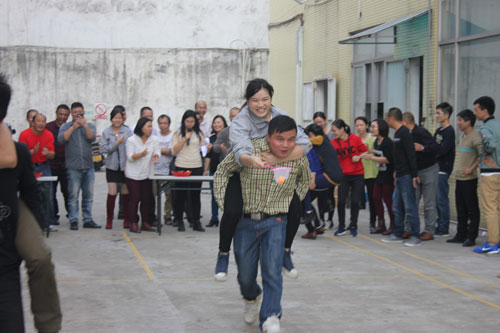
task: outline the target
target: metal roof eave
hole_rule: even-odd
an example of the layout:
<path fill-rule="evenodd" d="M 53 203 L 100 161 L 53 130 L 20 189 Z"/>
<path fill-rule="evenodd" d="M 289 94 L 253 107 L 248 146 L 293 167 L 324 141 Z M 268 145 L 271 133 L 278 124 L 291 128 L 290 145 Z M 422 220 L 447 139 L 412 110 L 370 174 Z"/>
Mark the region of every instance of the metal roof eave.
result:
<path fill-rule="evenodd" d="M 413 19 L 429 13 L 428 9 L 422 11 L 403 17 L 395 19 L 389 21 L 371 28 L 367 29 L 352 36 L 339 41 L 339 44 L 356 44 L 358 40 L 364 39 L 365 38 L 374 37 L 375 34 L 390 28 L 398 25 L 402 23 Z M 392 44 L 394 43 L 382 42 L 370 42 L 364 44 Z"/>

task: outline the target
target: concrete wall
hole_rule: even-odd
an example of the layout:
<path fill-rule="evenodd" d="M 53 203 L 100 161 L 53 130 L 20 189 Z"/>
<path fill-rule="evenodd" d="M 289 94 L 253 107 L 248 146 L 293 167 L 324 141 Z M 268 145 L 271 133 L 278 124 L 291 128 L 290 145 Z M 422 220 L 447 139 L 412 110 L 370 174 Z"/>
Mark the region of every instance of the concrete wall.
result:
<path fill-rule="evenodd" d="M 228 0 L 179 0 L 175 1 L 147 0 L 1 0 L 0 4 L 0 46 L 31 45 L 54 47 L 87 48 L 268 48 L 268 42 L 269 0 L 244 0 L 240 1 Z"/>
<path fill-rule="evenodd" d="M 29 47 L 0 47 L 0 69 L 7 74 L 14 93 L 6 121 L 10 123 L 19 131 L 26 128 L 25 111 L 29 108 L 35 108 L 46 114 L 50 120 L 54 119 L 55 106 L 62 103 L 82 102 L 89 114 L 88 119 L 92 114 L 96 103 L 122 104 L 127 108 L 128 124 L 134 124 L 138 118 L 140 107 L 147 105 L 153 108 L 156 116 L 165 113 L 172 117 L 173 127 L 178 125 L 184 111 L 189 108 L 194 108 L 195 100 L 202 99 L 207 101 L 209 119 L 219 113 L 227 117 L 230 107 L 242 105 L 245 79 L 268 76 L 268 50 L 254 50 L 247 53 L 247 72 L 243 67 L 243 54 L 238 50 L 219 49 L 72 49 Z M 109 126 L 109 121 L 105 121 L 104 125 Z"/>

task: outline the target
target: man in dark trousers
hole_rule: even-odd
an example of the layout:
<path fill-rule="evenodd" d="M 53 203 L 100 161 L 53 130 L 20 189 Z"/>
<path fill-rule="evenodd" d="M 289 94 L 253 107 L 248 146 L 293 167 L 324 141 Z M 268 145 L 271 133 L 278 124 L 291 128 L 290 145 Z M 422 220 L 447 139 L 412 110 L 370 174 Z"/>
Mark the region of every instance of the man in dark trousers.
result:
<path fill-rule="evenodd" d="M 439 179 L 437 195 L 437 211 L 438 215 L 435 233 L 436 236 L 449 236 L 450 209 L 449 204 L 449 187 L 448 180 L 451 173 L 452 172 L 455 159 L 455 130 L 450 124 L 450 117 L 453 111 L 452 105 L 444 102 L 436 106 L 436 120 L 441 126 L 435 131 L 434 138 L 439 147 L 439 152 L 437 158 L 439 166 Z"/>
<path fill-rule="evenodd" d="M 413 139 L 409 129 L 403 125 L 403 115 L 400 109 L 396 108 L 391 108 L 386 115 L 386 120 L 389 126 L 395 130 L 394 141 L 394 166 L 396 183 L 395 186 L 395 199 L 393 203 L 393 210 L 395 218 L 395 224 L 393 233 L 387 238 L 382 239 L 383 242 L 403 242 L 404 222 L 406 217 L 410 225 L 411 231 L 411 235 L 404 245 L 407 246 L 415 246 L 420 244 L 420 222 L 415 191 L 420 182 L 417 170 L 417 163 Z"/>
<path fill-rule="evenodd" d="M 424 203 L 424 217 L 425 225 L 424 230 L 420 235 L 420 240 L 425 241 L 434 239 L 433 235 L 435 230 L 437 218 L 437 207 L 436 200 L 438 184 L 438 177 L 439 167 L 436 158 L 439 151 L 439 146 L 434 139 L 429 131 L 423 127 L 416 125 L 413 114 L 406 111 L 403 115 L 403 123 L 409 130 L 412 135 L 416 155 L 418 174 L 420 181 L 416 189 L 416 205 L 419 206 L 420 199 L 423 197 Z M 410 237 L 410 233 L 406 227 L 407 232 L 403 234 L 403 238 Z"/>

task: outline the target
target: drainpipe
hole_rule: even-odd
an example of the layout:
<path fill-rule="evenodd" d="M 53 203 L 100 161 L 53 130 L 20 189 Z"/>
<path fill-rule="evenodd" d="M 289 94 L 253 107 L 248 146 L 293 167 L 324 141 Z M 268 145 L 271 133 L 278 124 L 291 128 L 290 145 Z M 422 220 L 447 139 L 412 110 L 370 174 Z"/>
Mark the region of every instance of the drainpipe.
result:
<path fill-rule="evenodd" d="M 296 94 L 295 117 L 298 124 L 303 124 L 303 43 L 304 29 L 303 22 L 301 19 L 301 24 L 297 31 L 296 48 Z"/>
<path fill-rule="evenodd" d="M 426 103 L 427 107 L 426 126 L 429 130 L 431 112 L 432 108 L 430 99 L 430 92 L 431 72 L 430 74 L 431 69 L 430 64 L 431 54 L 431 26 L 432 28 L 431 21 L 431 13 L 431 4 L 432 0 L 428 0 L 428 33 L 427 56 L 427 62 L 426 60 L 427 66 L 427 86 L 426 99 L 427 99 Z"/>

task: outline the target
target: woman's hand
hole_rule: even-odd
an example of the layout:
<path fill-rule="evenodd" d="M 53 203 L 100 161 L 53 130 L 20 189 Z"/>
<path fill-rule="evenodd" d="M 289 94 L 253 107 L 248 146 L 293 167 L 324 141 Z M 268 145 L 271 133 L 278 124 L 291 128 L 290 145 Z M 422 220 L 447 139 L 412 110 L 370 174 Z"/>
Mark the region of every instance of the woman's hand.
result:
<path fill-rule="evenodd" d="M 153 164 L 156 164 L 157 163 L 159 159 L 159 155 L 158 154 L 154 154 L 156 155 L 153 155 L 152 160 Z"/>
<path fill-rule="evenodd" d="M 264 163 L 259 156 L 252 156 L 252 160 L 251 167 L 258 168 L 256 169 L 261 169 L 265 168 Z"/>
<path fill-rule="evenodd" d="M 203 176 L 208 176 L 209 174 L 209 170 L 205 170 L 204 169 Z"/>
<path fill-rule="evenodd" d="M 213 146 L 213 144 L 208 144 L 206 145 L 207 149 L 207 153 L 210 152 Z"/>
<path fill-rule="evenodd" d="M 148 154 L 148 150 L 146 149 L 141 153 L 141 157 L 143 157 L 147 155 Z"/>
<path fill-rule="evenodd" d="M 192 137 L 193 133 L 193 131 L 186 131 L 185 137 L 186 139 L 190 139 Z"/>
<path fill-rule="evenodd" d="M 116 146 L 117 146 L 124 142 L 125 140 L 125 136 L 121 136 L 117 138 L 115 142 Z"/>
<path fill-rule="evenodd" d="M 352 157 L 352 161 L 355 162 L 355 163 L 360 161 L 361 157 L 360 155 L 356 155 Z"/>
<path fill-rule="evenodd" d="M 269 152 L 262 152 L 260 156 L 262 162 L 263 162 L 269 165 L 275 165 L 284 161 L 284 160 L 279 159 L 273 154 Z"/>

